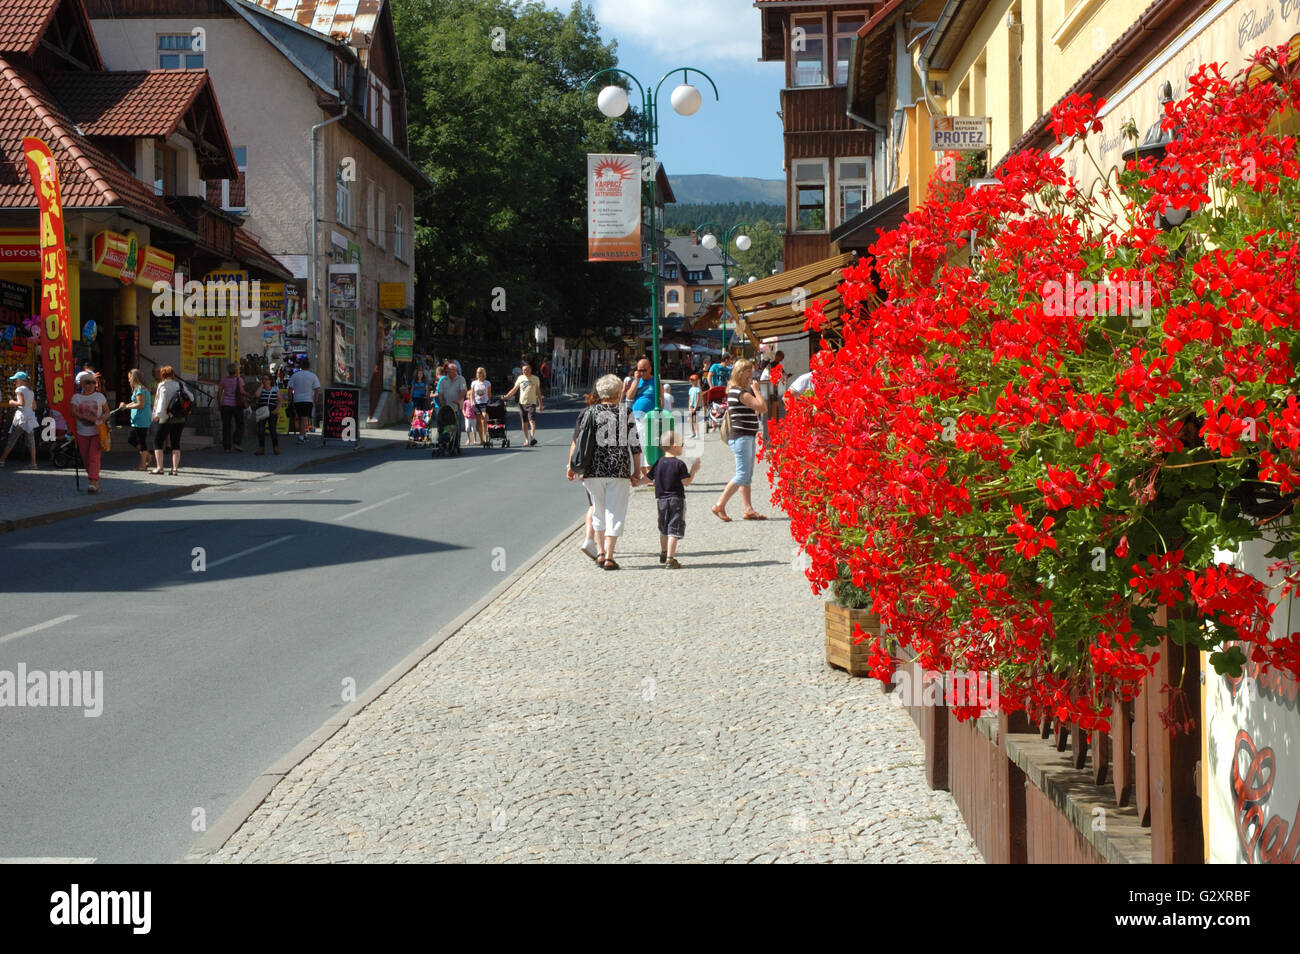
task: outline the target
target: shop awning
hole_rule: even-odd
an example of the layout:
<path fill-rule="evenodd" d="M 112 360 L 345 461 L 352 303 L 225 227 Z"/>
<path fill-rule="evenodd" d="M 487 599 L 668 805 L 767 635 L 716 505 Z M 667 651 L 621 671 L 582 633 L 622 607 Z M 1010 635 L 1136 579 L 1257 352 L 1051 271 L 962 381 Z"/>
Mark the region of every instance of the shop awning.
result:
<path fill-rule="evenodd" d="M 757 345 L 763 338 L 803 333 L 806 319 L 805 306 L 817 300 L 826 301 L 825 314 L 831 326 L 837 326 L 844 310 L 836 287 L 843 281 L 842 271 L 856 262 L 856 257 L 847 252 L 820 261 L 734 288 L 730 294 L 730 301 L 744 313 L 743 330 Z M 801 290 L 796 298 L 796 289 Z"/>
<path fill-rule="evenodd" d="M 901 224 L 909 209 L 909 188 L 905 186 L 845 222 L 830 233 L 831 241 L 844 250 L 852 249 L 864 252 L 877 241 L 881 232 L 895 229 Z"/>

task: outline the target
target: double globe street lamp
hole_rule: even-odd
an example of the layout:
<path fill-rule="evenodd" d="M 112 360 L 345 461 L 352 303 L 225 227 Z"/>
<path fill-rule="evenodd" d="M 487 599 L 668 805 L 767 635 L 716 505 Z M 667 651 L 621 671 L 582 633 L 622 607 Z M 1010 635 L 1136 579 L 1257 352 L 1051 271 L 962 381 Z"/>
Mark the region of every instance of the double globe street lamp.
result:
<path fill-rule="evenodd" d="M 690 74 L 695 72 L 707 80 L 718 101 L 719 95 L 713 80 L 701 70 L 689 67 L 679 67 L 669 70 L 652 89 L 645 87 L 628 71 L 615 67 L 599 71 L 587 80 L 583 88 L 584 98 L 588 88 L 600 78 L 614 74 L 625 76 L 635 85 L 642 98 L 640 141 L 642 178 L 648 199 L 650 248 L 650 278 L 652 357 L 656 417 L 662 406 L 662 386 L 660 382 L 659 330 L 660 322 L 660 290 L 659 277 L 661 256 L 658 238 L 655 149 L 658 142 L 658 95 L 665 82 L 673 75 L 681 72 L 683 81 L 671 91 L 670 102 L 673 110 L 682 116 L 691 116 L 699 110 L 703 101 L 701 91 L 690 83 Z M 597 96 L 597 106 L 602 114 L 610 118 L 617 118 L 625 114 L 629 106 L 628 89 L 612 83 L 602 88 Z"/>
<path fill-rule="evenodd" d="M 723 232 L 723 237 L 720 244 L 715 232 L 715 226 L 711 223 L 704 223 L 697 228 L 697 234 L 702 233 L 701 245 L 707 249 L 712 250 L 722 245 L 723 292 L 721 317 L 722 337 L 722 352 L 726 354 L 726 337 L 728 306 L 728 294 L 730 286 L 736 283 L 735 279 L 728 280 L 729 257 L 728 249 L 732 244 L 734 235 L 734 247 L 741 252 L 747 251 L 752 245 L 751 236 L 744 234 L 735 234 L 744 230 L 752 230 L 753 226 L 739 222 Z"/>

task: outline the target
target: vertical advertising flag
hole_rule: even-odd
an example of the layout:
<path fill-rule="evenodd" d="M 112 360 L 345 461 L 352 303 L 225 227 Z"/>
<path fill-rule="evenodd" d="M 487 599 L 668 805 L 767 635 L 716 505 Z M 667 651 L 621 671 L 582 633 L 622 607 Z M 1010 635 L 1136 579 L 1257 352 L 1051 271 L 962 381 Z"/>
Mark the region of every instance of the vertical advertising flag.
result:
<path fill-rule="evenodd" d="M 588 261 L 625 261 L 638 262 L 642 259 L 640 158 L 636 155 L 604 154 L 588 154 L 587 184 L 588 192 L 586 215 L 588 226 Z"/>
<path fill-rule="evenodd" d="M 71 426 L 73 419 L 70 407 L 73 385 L 73 360 L 71 333 L 71 314 L 68 289 L 65 232 L 57 165 L 46 143 L 37 138 L 29 137 L 22 142 L 29 173 L 38 199 L 41 275 L 41 322 L 42 364 L 50 406 L 59 410 Z"/>

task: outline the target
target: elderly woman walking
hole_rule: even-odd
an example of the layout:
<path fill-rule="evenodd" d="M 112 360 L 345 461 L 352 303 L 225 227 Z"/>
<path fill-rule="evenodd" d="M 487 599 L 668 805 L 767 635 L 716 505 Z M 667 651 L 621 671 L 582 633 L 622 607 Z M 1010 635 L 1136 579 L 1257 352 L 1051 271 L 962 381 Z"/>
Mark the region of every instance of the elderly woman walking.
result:
<path fill-rule="evenodd" d="M 592 529 L 597 549 L 596 564 L 606 570 L 621 569 L 614 559 L 615 547 L 623 529 L 633 483 L 643 478 L 642 451 L 635 423 L 625 407 L 619 405 L 624 385 L 616 375 L 605 375 L 596 382 L 596 391 L 599 401 L 588 410 L 597 438 L 595 456 L 592 465 L 583 476 L 583 486 L 588 491 L 592 505 Z M 571 466 L 566 465 L 566 476 L 571 480 L 575 476 Z"/>
<path fill-rule="evenodd" d="M 737 362 L 731 372 L 727 390 L 730 436 L 729 444 L 735 459 L 735 474 L 725 487 L 712 512 L 726 523 L 732 519 L 726 514 L 727 503 L 736 492 L 740 491 L 743 507 L 743 518 L 747 520 L 765 520 L 765 516 L 753 509 L 751 495 L 751 486 L 756 450 L 756 438 L 759 428 L 759 416 L 765 409 L 758 382 L 753 378 L 754 366 L 750 360 L 744 359 Z"/>

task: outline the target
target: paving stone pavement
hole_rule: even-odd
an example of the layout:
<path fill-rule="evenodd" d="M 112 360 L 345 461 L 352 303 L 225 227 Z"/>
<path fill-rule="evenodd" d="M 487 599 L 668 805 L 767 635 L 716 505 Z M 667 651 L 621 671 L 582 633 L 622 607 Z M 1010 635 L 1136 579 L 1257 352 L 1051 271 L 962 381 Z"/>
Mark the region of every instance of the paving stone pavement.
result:
<path fill-rule="evenodd" d="M 577 548 L 580 532 L 549 553 L 499 598 L 293 769 L 213 858 L 213 862 L 825 862 L 981 862 L 950 794 L 927 789 L 916 729 L 875 680 L 853 678 L 824 664 L 822 603 L 796 568 L 786 518 L 759 502 L 771 520 L 723 524 L 708 511 L 731 471 L 731 453 L 712 436 L 687 448 L 685 457 L 704 455 L 700 476 L 689 492 L 680 572 L 660 567 L 652 486 L 634 491 L 616 572 L 599 571 Z M 755 502 L 767 501 L 767 467 L 758 465 Z M 575 520 L 585 500 L 574 486 Z"/>

